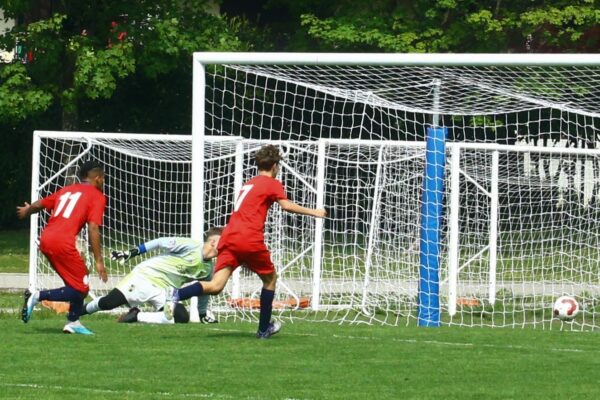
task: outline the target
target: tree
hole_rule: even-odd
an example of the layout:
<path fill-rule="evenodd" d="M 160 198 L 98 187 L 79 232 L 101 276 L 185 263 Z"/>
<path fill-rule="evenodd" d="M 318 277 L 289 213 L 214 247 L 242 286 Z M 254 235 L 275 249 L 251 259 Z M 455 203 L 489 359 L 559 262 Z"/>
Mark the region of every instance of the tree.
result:
<path fill-rule="evenodd" d="M 191 128 L 192 52 L 206 50 L 229 51 L 250 49 L 238 36 L 238 31 L 251 36 L 253 31 L 239 18 L 226 19 L 216 13 L 217 7 L 210 0 L 139 0 L 134 2 L 55 0 L 6 0 L 2 5 L 5 17 L 18 20 L 17 26 L 4 36 L 0 36 L 0 47 L 7 50 L 16 49 L 18 57 L 12 64 L 0 64 L 0 130 L 5 144 L 0 163 L 0 184 L 4 189 L 0 198 L 0 224 L 5 227 L 23 225 L 14 217 L 14 206 L 30 199 L 31 134 L 34 129 L 182 133 L 189 133 Z"/>
<path fill-rule="evenodd" d="M 301 22 L 313 39 L 335 51 L 433 52 L 509 52 L 538 51 L 551 52 L 555 51 L 568 52 L 597 51 L 600 45 L 600 12 L 595 6 L 594 0 L 559 0 L 551 2 L 536 0 L 526 2 L 515 0 L 491 0 L 483 1 L 461 0 L 419 0 L 413 1 L 391 0 L 372 0 L 367 3 L 357 0 L 341 0 L 331 15 L 321 16 L 309 11 L 302 15 Z"/>
<path fill-rule="evenodd" d="M 17 46 L 22 64 L 0 65 L 0 100 L 3 110 L 0 114 L 0 121 L 7 123 L 23 120 L 47 109 L 54 103 L 59 104 L 62 114 L 62 130 L 78 129 L 81 123 L 79 112 L 82 102 L 111 99 L 119 85 L 136 74 L 147 79 L 154 79 L 182 68 L 184 64 L 191 65 L 191 52 L 204 50 L 242 50 L 246 48 L 236 36 L 236 26 L 213 12 L 214 4 L 207 0 L 142 0 L 134 2 L 123 2 L 108 0 L 88 1 L 66 0 L 55 1 L 49 0 L 13 0 L 4 5 L 4 15 L 22 21 L 2 38 L 0 45 L 7 51 Z"/>

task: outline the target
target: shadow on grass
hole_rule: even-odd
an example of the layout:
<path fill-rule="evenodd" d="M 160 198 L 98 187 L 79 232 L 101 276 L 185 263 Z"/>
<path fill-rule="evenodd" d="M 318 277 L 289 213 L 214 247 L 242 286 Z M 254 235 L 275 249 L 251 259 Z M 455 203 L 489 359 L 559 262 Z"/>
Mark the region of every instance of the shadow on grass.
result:
<path fill-rule="evenodd" d="M 220 331 L 208 333 L 207 332 L 206 337 L 211 338 L 250 338 L 255 339 L 254 334 L 250 332 L 240 331 L 235 331 L 231 330 L 233 331 Z"/>
<path fill-rule="evenodd" d="M 59 323 L 55 326 L 40 326 L 30 325 L 28 322 L 27 326 L 24 326 L 21 333 L 30 334 L 56 334 L 65 335 L 62 330 L 63 325 Z M 22 326 L 24 324 L 21 322 Z"/>

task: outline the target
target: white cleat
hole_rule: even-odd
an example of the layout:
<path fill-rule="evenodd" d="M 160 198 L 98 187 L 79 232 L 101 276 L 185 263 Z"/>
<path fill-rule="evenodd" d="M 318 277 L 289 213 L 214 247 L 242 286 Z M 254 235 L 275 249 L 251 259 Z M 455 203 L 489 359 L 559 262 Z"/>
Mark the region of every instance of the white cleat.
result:
<path fill-rule="evenodd" d="M 270 321 L 269 325 L 265 331 L 264 332 L 258 331 L 257 330 L 256 337 L 259 339 L 267 339 L 276 334 L 280 331 L 282 326 L 281 322 L 277 321 Z"/>
<path fill-rule="evenodd" d="M 64 333 L 72 334 L 93 335 L 93 332 L 88 329 L 81 324 L 79 320 L 78 321 L 72 322 L 67 323 L 64 327 L 63 330 Z"/>

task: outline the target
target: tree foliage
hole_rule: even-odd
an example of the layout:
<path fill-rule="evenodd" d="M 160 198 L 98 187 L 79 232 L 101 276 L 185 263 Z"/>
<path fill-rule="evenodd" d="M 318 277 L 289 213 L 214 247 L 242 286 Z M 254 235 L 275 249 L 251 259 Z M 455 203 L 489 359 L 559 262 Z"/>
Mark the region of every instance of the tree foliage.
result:
<path fill-rule="evenodd" d="M 0 87 L 0 120 L 19 122 L 24 120 L 29 116 L 38 114 L 48 108 L 52 101 L 51 94 L 41 89 L 34 87 L 29 76 L 24 66 L 19 64 L 13 64 L 0 69 L 0 81 L 4 83 Z"/>
<path fill-rule="evenodd" d="M 0 172 L 0 184 L 5 189 L 0 197 L 0 222 L 5 225 L 14 223 L 13 205 L 29 199 L 31 133 L 34 129 L 182 133 L 189 133 L 191 127 L 192 53 L 196 51 L 259 51 L 438 52 L 597 52 L 600 47 L 600 13 L 595 0 L 411 0 L 332 0 L 141 0 L 131 1 L 97 0 L 4 0 L 1 7 L 6 17 L 16 19 L 19 23 L 7 34 L 0 37 L 0 49 L 18 51 L 18 60 L 9 64 L 0 64 L 0 129 L 5 143 Z"/>
<path fill-rule="evenodd" d="M 7 227 L 20 224 L 14 215 L 14 206 L 30 200 L 31 136 L 34 129 L 183 133 L 189 132 L 191 124 L 192 52 L 206 50 L 229 51 L 250 49 L 238 36 L 238 31 L 247 33 L 252 31 L 241 18 L 227 19 L 214 12 L 214 3 L 208 0 L 140 0 L 129 2 L 102 0 L 89 1 L 73 0 L 5 0 L 2 5 L 5 17 L 16 19 L 19 23 L 7 34 L 0 37 L 0 47 L 5 50 L 18 50 L 18 59 L 9 64 L 0 64 L 0 127 L 5 145 L 0 170 L 0 184 L 5 189 L 0 197 L 0 225 Z"/>
<path fill-rule="evenodd" d="M 429 52 L 449 52 L 572 51 L 597 51 L 600 44 L 599 33 L 600 13 L 593 0 L 559 0 L 552 2 L 536 0 L 526 2 L 514 0 L 475 1 L 469 0 L 423 0 L 411 1 L 373 0 L 367 3 L 357 0 L 338 1 L 338 6 L 331 15 L 321 16 L 308 11 L 302 15 L 301 22 L 311 37 L 335 50 L 344 51 Z"/>
<path fill-rule="evenodd" d="M 155 78 L 181 68 L 185 64 L 191 64 L 191 52 L 207 49 L 227 51 L 245 49 L 235 32 L 235 27 L 218 15 L 210 12 L 211 2 L 199 0 L 186 0 L 120 2 L 107 0 L 89 1 L 66 0 L 58 1 L 43 0 L 37 1 L 14 0 L 5 5 L 5 15 L 23 21 L 2 38 L 1 46 L 8 51 L 17 46 L 23 50 L 19 56 L 25 64 L 18 69 L 13 65 L 0 66 L 0 74 L 20 78 L 21 84 L 15 87 L 15 82 L 3 79 L 0 83 L 0 101 L 9 108 L 0 114 L 3 122 L 15 121 L 14 116 L 19 115 L 23 118 L 50 107 L 49 97 L 61 106 L 63 113 L 63 128 L 71 129 L 80 127 L 79 105 L 84 100 L 111 99 L 118 87 L 124 80 L 137 74 Z M 15 89 L 28 107 L 21 108 L 5 93 L 14 93 Z"/>

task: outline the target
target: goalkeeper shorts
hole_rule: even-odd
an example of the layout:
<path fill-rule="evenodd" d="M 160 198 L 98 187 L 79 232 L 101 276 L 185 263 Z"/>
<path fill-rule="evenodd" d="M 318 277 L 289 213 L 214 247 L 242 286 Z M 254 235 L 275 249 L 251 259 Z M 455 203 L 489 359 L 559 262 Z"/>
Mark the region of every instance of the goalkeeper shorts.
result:
<path fill-rule="evenodd" d="M 123 293 L 130 307 L 138 307 L 145 304 L 151 304 L 155 310 L 160 310 L 166 304 L 166 290 L 156 286 L 143 276 L 133 271 L 117 284 L 116 288 Z"/>

